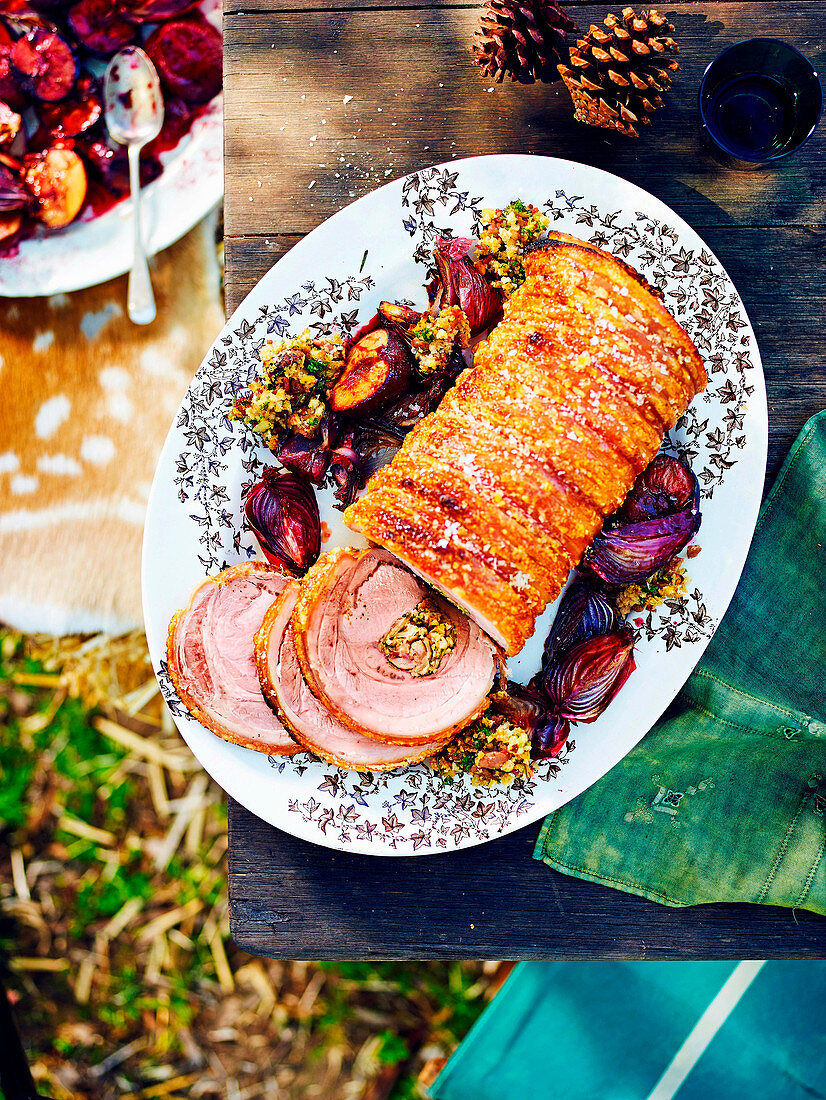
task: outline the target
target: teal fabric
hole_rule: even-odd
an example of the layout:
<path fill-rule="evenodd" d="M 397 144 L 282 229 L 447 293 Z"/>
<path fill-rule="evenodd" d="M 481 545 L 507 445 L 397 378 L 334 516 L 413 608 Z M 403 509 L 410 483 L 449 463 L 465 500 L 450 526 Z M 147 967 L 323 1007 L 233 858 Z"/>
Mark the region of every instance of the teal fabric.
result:
<path fill-rule="evenodd" d="M 658 724 L 610 773 L 572 802 L 545 820 L 533 856 L 560 871 L 676 906 L 727 901 L 762 903 L 826 912 L 826 416 L 825 411 L 809 420 L 795 443 L 763 507 L 744 572 L 731 606 L 694 673 Z"/>
<path fill-rule="evenodd" d="M 705 1010 L 735 968 L 732 962 L 590 962 L 560 963 L 520 963 L 447 1064 L 431 1089 L 433 1100 L 645 1100 Z M 768 962 L 750 985 L 678 1092 L 679 1100 L 805 1100 L 826 1097 L 826 962 Z"/>

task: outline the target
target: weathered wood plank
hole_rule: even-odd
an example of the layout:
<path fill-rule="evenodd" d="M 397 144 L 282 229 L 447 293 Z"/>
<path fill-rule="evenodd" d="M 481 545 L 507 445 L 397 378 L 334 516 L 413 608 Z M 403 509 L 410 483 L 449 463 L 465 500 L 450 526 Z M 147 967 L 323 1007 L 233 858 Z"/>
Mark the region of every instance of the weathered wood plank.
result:
<path fill-rule="evenodd" d="M 272 828 L 229 800 L 229 877 L 231 934 L 239 946 L 255 954 L 297 959 L 534 958 L 585 959 L 797 958 L 826 956 L 826 920 L 809 913 L 762 906 L 720 905 L 677 910 L 556 873 L 530 858 L 538 824 L 483 846 L 430 858 L 379 859 L 322 849 Z"/>
<path fill-rule="evenodd" d="M 774 475 L 806 418 L 826 406 L 826 357 L 822 354 L 826 327 L 826 229 L 787 228 L 749 229 L 729 227 L 705 227 L 702 235 L 731 275 L 743 297 L 759 343 L 767 381 L 770 433 L 768 476 Z M 228 308 L 233 309 L 276 261 L 301 237 L 285 236 L 229 238 L 226 243 Z"/>
<path fill-rule="evenodd" d="M 645 187 L 679 211 L 692 225 L 822 224 L 826 176 L 826 127 L 822 127 L 801 151 L 778 168 L 748 172 L 722 168 L 700 145 L 696 125 L 696 93 L 701 74 L 710 59 L 731 42 L 754 33 L 780 35 L 814 56 L 826 52 L 826 28 L 820 3 L 679 4 L 667 9 L 678 28 L 682 68 L 668 104 L 637 142 L 574 123 L 567 92 L 562 85 L 494 85 L 480 77 L 466 53 L 476 21 L 476 9 L 442 8 L 388 12 L 364 9 L 330 12 L 229 14 L 225 18 L 226 232 L 231 236 L 305 233 L 336 210 L 388 180 L 428 164 L 481 153 L 516 151 L 567 157 L 608 169 Z M 601 18 L 605 9 L 595 4 L 582 7 L 582 23 Z"/>
<path fill-rule="evenodd" d="M 757 332 L 767 376 L 770 424 L 769 471 L 773 473 L 807 416 L 826 405 L 826 364 L 822 354 L 826 299 L 824 128 L 782 168 L 745 173 L 722 168 L 700 147 L 696 132 L 696 90 L 707 61 L 732 41 L 754 34 L 776 34 L 817 60 L 826 54 L 826 17 L 823 1 L 677 3 L 665 9 L 677 26 L 683 69 L 669 105 L 636 144 L 573 124 L 564 88 L 494 86 L 480 78 L 466 54 L 479 9 L 449 0 L 399 0 L 255 0 L 235 12 L 228 1 L 225 30 L 228 307 L 233 308 L 274 262 L 316 223 L 388 179 L 439 161 L 487 152 L 525 151 L 580 160 L 615 172 L 655 193 L 698 229 L 737 283 Z M 807 913 L 734 905 L 675 910 L 553 873 L 529 859 L 538 825 L 476 849 L 429 859 L 380 860 L 330 852 L 278 832 L 230 801 L 230 887 L 232 932 L 240 946 L 257 953 L 291 958 L 534 957 L 581 958 L 608 957 L 659 958 L 823 957 L 826 953 L 826 921 Z M 605 6 L 571 3 L 582 25 L 603 18 Z"/>

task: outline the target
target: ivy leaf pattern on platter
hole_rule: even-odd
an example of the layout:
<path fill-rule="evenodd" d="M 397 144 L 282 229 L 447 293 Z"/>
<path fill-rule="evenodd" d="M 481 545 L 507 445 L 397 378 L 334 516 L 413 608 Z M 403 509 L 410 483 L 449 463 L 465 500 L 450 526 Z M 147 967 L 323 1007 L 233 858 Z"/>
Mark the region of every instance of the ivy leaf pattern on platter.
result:
<path fill-rule="evenodd" d="M 698 474 L 703 500 L 712 501 L 747 447 L 747 406 L 759 377 L 748 334 L 748 324 L 733 286 L 707 249 L 683 241 L 674 226 L 638 211 L 606 209 L 560 187 L 547 194 L 513 195 L 541 207 L 553 227 L 585 238 L 633 265 L 664 297 L 665 304 L 691 335 L 705 360 L 710 384 L 666 438 L 665 448 L 687 460 Z M 233 397 L 260 369 L 258 353 L 266 340 L 287 337 L 308 327 L 318 335 L 354 332 L 375 311 L 376 281 L 370 272 L 334 270 L 311 277 L 236 326 L 220 340 L 192 384 L 176 421 L 183 442 L 175 463 L 175 488 L 179 505 L 197 529 L 198 557 L 205 576 L 256 553 L 241 521 L 243 495 L 273 456 L 228 416 Z M 290 757 L 268 757 L 273 780 L 288 780 L 287 814 L 301 824 L 297 835 L 314 835 L 335 846 L 358 845 L 361 850 L 419 852 L 448 850 L 489 839 L 536 817 L 536 802 L 564 789 L 566 770 L 577 749 L 572 736 L 556 758 L 539 762 L 532 776 L 507 786 L 475 787 L 464 775 L 447 782 L 423 764 L 392 772 L 360 773 L 336 768 L 303 751 Z M 430 269 L 436 239 L 478 233 L 483 206 L 492 205 L 463 184 L 461 170 L 429 168 L 406 177 L 400 189 L 399 222 L 411 256 L 408 304 L 422 303 L 422 269 Z M 653 650 L 662 661 L 711 636 L 716 625 L 698 586 L 690 580 L 691 560 L 687 561 L 688 591 L 682 598 L 666 600 L 656 611 L 629 616 L 641 650 Z M 179 719 L 186 715 L 162 660 L 156 670 L 169 707 Z"/>

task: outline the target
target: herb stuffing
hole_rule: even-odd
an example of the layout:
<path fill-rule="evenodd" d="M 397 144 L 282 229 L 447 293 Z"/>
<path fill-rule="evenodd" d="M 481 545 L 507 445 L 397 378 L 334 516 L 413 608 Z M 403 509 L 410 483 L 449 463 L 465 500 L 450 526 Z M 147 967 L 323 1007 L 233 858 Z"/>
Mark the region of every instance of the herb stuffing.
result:
<path fill-rule="evenodd" d="M 494 286 L 500 286 L 507 298 L 525 281 L 526 273 L 523 260 L 527 247 L 542 236 L 550 220 L 535 206 L 515 199 L 503 209 L 482 209 L 482 228 L 477 263 Z"/>
<path fill-rule="evenodd" d="M 236 395 L 229 415 L 231 419 L 240 421 L 260 436 L 265 444 L 273 450 L 290 432 L 309 437 L 315 435 L 328 409 L 328 391 L 343 369 L 345 357 L 344 343 L 338 334 L 315 339 L 308 329 L 299 336 L 263 346 L 260 353 L 263 368 L 260 376 L 252 381 L 245 390 Z"/>
<path fill-rule="evenodd" d="M 427 676 L 437 671 L 443 659 L 454 649 L 456 641 L 456 627 L 426 598 L 410 611 L 401 616 L 378 643 L 389 663 L 413 677 Z"/>
<path fill-rule="evenodd" d="M 679 556 L 675 556 L 661 569 L 641 582 L 627 586 L 620 591 L 617 600 L 617 611 L 622 618 L 634 612 L 653 611 L 668 599 L 678 599 L 686 594 L 688 580 L 683 561 Z"/>
<path fill-rule="evenodd" d="M 482 786 L 491 786 L 497 783 L 507 785 L 519 778 L 527 778 L 532 774 L 531 751 L 531 735 L 527 730 L 489 709 L 482 717 L 459 734 L 440 752 L 429 761 L 435 772 L 449 780 L 459 772 L 467 772 L 473 783 Z"/>
<path fill-rule="evenodd" d="M 459 306 L 448 306 L 441 309 L 435 317 L 426 314 L 411 328 L 412 349 L 417 361 L 420 373 L 425 377 L 446 372 L 449 361 L 457 346 L 466 347 L 470 341 L 470 329 L 467 316 Z"/>

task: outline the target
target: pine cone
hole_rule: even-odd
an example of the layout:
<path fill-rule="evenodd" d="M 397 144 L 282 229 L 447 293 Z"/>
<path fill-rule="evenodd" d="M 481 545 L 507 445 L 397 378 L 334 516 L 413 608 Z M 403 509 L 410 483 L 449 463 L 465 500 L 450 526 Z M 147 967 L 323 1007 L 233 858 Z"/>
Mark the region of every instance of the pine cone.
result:
<path fill-rule="evenodd" d="M 569 63 L 557 67 L 573 99 L 576 119 L 590 125 L 613 129 L 629 136 L 639 136 L 637 126 L 650 123 L 650 115 L 664 103 L 660 95 L 672 85 L 671 72 L 679 68 L 678 62 L 663 55 L 678 52 L 679 47 L 670 35 L 675 28 L 654 8 L 637 16 L 632 7 L 625 7 L 620 18 L 612 14 L 604 19 L 605 29 L 592 24 L 588 33 L 571 47 Z"/>
<path fill-rule="evenodd" d="M 549 84 L 559 80 L 558 64 L 567 55 L 567 34 L 578 32 L 578 25 L 552 0 L 487 0 L 470 52 L 474 55 L 474 63 L 480 66 L 485 74 L 500 84 L 507 73 L 511 79 L 527 84 L 540 80 Z"/>

